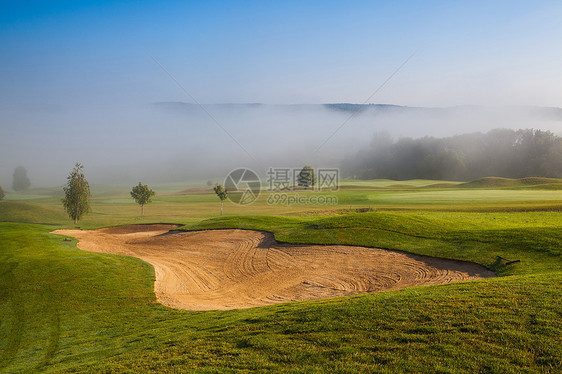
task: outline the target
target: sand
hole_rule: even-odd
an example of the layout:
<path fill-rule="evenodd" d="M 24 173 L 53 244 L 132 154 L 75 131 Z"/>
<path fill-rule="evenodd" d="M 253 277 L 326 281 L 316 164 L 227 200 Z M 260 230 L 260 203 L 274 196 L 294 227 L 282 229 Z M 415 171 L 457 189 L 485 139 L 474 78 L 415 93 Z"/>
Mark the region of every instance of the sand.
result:
<path fill-rule="evenodd" d="M 94 230 L 57 230 L 53 233 L 74 237 L 79 240 L 78 247 L 82 250 L 131 256 L 139 258 L 153 265 L 155 272 L 155 293 L 159 302 L 169 307 L 190 310 L 240 309 L 296 301 L 323 299 L 390 290 L 397 290 L 412 286 L 441 284 L 493 277 L 494 273 L 474 263 L 413 255 L 400 252 L 372 248 L 338 245 L 295 245 L 278 243 L 270 233 L 248 230 L 214 230 L 187 232 L 169 231 L 178 227 L 174 225 L 155 224 L 151 225 L 134 225 Z"/>

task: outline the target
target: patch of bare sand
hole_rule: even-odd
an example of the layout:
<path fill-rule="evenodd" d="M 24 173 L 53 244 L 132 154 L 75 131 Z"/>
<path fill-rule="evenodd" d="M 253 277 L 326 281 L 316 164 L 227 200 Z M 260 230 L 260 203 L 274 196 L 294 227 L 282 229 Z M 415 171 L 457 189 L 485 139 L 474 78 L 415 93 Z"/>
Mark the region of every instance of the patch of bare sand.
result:
<path fill-rule="evenodd" d="M 170 307 L 191 310 L 202 310 L 246 308 L 295 301 L 322 299 L 381 291 L 402 289 L 411 286 L 440 284 L 493 277 L 495 273 L 473 263 L 419 256 L 398 252 L 371 248 L 337 245 L 324 246 L 283 244 L 275 241 L 272 234 L 247 230 L 217 230 L 186 232 L 168 232 L 178 226 L 161 224 L 157 225 L 135 225 L 93 230 L 55 230 L 56 234 L 72 236 L 79 240 L 78 247 L 83 250 L 132 256 L 139 258 L 153 265 L 156 277 L 155 292 L 159 302 Z"/>

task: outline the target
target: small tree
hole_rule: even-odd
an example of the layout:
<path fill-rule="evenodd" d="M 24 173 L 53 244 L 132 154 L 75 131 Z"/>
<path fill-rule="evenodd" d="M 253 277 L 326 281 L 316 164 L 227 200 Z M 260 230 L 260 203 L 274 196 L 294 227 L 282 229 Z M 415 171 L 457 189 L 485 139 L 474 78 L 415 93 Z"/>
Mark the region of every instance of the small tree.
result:
<path fill-rule="evenodd" d="M 89 184 L 85 178 L 83 171 L 84 166 L 76 162 L 75 167 L 67 178 L 67 185 L 63 188 L 65 196 L 62 200 L 63 205 L 70 218 L 73 218 L 75 225 L 83 214 L 89 213 L 90 209 L 89 201 L 90 193 Z"/>
<path fill-rule="evenodd" d="M 145 215 L 144 214 L 144 205 L 150 203 L 153 196 L 155 196 L 155 192 L 146 185 L 143 185 L 140 181 L 139 184 L 133 187 L 130 193 L 132 197 L 141 207 L 141 216 Z"/>
<path fill-rule="evenodd" d="M 297 178 L 297 180 L 298 186 L 306 188 L 314 186 L 316 179 L 315 175 L 314 170 L 312 167 L 308 166 L 304 166 L 302 170 L 300 172 Z"/>
<path fill-rule="evenodd" d="M 20 166 L 14 170 L 12 187 L 14 191 L 20 191 L 25 190 L 29 188 L 31 183 L 30 182 L 29 178 L 27 176 L 27 171 L 24 167 Z"/>
<path fill-rule="evenodd" d="M 1 186 L 0 187 L 0 200 L 3 200 L 5 195 L 5 194 Z"/>
<path fill-rule="evenodd" d="M 217 184 L 213 189 L 219 198 L 221 202 L 221 206 L 220 208 L 221 216 L 223 213 L 223 201 L 227 199 L 228 194 L 227 190 L 223 188 L 223 186 L 219 184 Z"/>

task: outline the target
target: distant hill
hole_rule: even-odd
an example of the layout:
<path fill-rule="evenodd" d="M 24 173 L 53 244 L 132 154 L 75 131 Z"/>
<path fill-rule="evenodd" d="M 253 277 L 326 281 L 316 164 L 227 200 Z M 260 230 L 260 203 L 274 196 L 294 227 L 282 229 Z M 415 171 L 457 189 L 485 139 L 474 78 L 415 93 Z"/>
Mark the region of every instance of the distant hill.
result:
<path fill-rule="evenodd" d="M 405 106 L 389 104 L 365 104 L 343 103 L 307 104 L 275 104 L 253 103 L 221 103 L 217 104 L 202 104 L 207 108 L 237 110 L 260 109 L 285 109 L 292 110 L 299 109 L 303 110 L 308 109 L 312 110 L 323 109 L 335 112 L 354 114 L 353 113 L 374 115 L 381 114 L 418 114 L 422 113 L 427 115 L 446 116 L 463 115 L 467 113 L 479 113 L 510 112 L 514 114 L 521 113 L 541 120 L 554 121 L 562 121 L 562 108 L 556 107 L 520 106 L 497 107 L 475 106 L 431 107 L 423 107 Z M 194 103 L 180 102 L 156 102 L 152 105 L 165 109 L 187 111 L 200 110 L 199 105 Z"/>
<path fill-rule="evenodd" d="M 420 108 L 411 107 L 394 105 L 386 104 L 362 104 L 340 103 L 333 104 L 322 104 L 323 107 L 330 110 L 335 111 L 353 113 L 360 113 L 368 111 L 391 112 L 402 112 L 412 110 L 419 110 Z"/>

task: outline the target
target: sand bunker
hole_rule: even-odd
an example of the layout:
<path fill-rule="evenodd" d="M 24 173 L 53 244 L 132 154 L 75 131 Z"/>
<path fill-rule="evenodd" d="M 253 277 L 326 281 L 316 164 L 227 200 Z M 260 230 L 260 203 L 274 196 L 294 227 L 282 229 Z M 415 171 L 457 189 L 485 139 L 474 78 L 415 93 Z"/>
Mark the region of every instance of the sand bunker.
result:
<path fill-rule="evenodd" d="M 412 255 L 399 252 L 369 248 L 338 245 L 323 246 L 282 244 L 275 241 L 272 234 L 247 230 L 218 230 L 187 232 L 167 232 L 178 226 L 161 225 L 136 225 L 85 231 L 81 230 L 58 230 L 53 233 L 71 236 L 79 239 L 78 247 L 83 250 L 133 256 L 152 264 L 156 274 L 155 292 L 159 302 L 169 307 L 193 310 L 231 309 L 261 306 L 285 302 L 321 299 L 387 290 L 396 290 L 411 286 L 439 284 L 478 279 L 494 276 L 492 272 L 477 264 Z"/>

